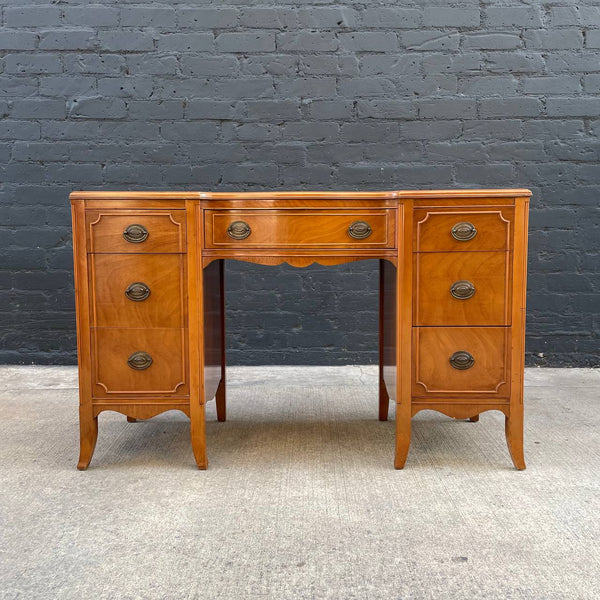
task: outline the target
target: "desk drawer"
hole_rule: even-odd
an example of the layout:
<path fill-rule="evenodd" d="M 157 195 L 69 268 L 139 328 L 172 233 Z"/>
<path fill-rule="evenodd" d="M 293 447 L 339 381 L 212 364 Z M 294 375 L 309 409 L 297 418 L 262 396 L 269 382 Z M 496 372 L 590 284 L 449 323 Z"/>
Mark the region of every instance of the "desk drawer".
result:
<path fill-rule="evenodd" d="M 86 210 L 86 222 L 88 234 L 88 252 L 101 253 L 180 253 L 185 252 L 186 245 L 185 226 L 185 210 L 112 210 Z"/>
<path fill-rule="evenodd" d="M 510 282 L 509 277 L 511 252 L 443 252 L 438 253 L 414 253 L 415 294 L 414 299 L 414 325 L 424 326 L 441 325 L 489 325 L 505 326 L 510 324 L 509 302 Z"/>
<path fill-rule="evenodd" d="M 125 394 L 166 395 L 185 395 L 189 393 L 187 377 L 187 352 L 186 345 L 187 329 L 150 329 L 100 328 L 92 330 L 93 348 L 93 376 L 95 397 L 108 397 Z"/>
<path fill-rule="evenodd" d="M 497 397 L 508 397 L 510 388 L 509 367 L 509 342 L 510 328 L 506 327 L 414 327 L 413 332 L 413 354 L 414 358 L 413 396 L 452 396 L 456 398 L 475 395 Z"/>
<path fill-rule="evenodd" d="M 283 247 L 306 248 L 316 247 L 325 248 L 395 248 L 395 211 L 382 209 L 365 211 L 355 210 L 290 210 L 205 210 L 205 248 L 245 247 L 254 248 L 274 248 Z"/>
<path fill-rule="evenodd" d="M 414 213 L 414 251 L 421 252 L 461 251 L 504 251 L 511 249 L 511 226 L 515 210 L 511 208 L 496 208 L 471 210 L 464 208 L 434 208 L 430 209 L 416 209 Z"/>
<path fill-rule="evenodd" d="M 90 258 L 90 286 L 93 318 L 92 325 L 98 327 L 147 327 L 180 328 L 186 326 L 184 301 L 185 295 L 185 255 L 179 254 L 92 254 Z"/>

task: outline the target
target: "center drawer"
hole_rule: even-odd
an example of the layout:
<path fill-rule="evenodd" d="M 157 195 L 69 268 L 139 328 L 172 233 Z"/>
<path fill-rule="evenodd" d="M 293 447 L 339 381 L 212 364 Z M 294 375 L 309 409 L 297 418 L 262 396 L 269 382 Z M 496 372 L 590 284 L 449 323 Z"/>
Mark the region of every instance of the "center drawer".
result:
<path fill-rule="evenodd" d="M 391 210 L 328 210 L 324 209 L 298 210 L 205 210 L 205 239 L 204 244 L 206 248 L 246 247 L 257 248 L 292 247 L 371 248 L 395 248 L 395 212 Z"/>

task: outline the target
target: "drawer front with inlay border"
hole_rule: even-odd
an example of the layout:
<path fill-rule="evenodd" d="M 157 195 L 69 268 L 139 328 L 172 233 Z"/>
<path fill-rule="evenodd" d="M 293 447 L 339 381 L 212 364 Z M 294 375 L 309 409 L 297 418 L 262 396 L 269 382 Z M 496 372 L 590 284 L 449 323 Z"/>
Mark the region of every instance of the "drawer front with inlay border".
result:
<path fill-rule="evenodd" d="M 90 286 L 92 310 L 92 325 L 96 327 L 144 327 L 181 328 L 187 326 L 186 317 L 187 310 L 185 305 L 186 289 L 185 255 L 179 254 L 90 254 Z"/>
<path fill-rule="evenodd" d="M 495 325 L 500 326 L 510 325 L 510 282 L 511 252 L 431 252 L 433 253 L 414 253 L 414 275 L 415 285 L 413 321 L 414 325 L 425 326 Z"/>
<path fill-rule="evenodd" d="M 472 396 L 495 397 L 508 397 L 510 390 L 510 327 L 414 327 L 413 332 L 413 397 L 446 396 L 467 399 Z"/>
<path fill-rule="evenodd" d="M 505 251 L 511 249 L 511 226 L 515 210 L 511 207 L 506 207 L 479 209 L 471 209 L 466 208 L 444 208 L 416 209 L 414 213 L 414 252 L 482 251 Z"/>
<path fill-rule="evenodd" d="M 93 351 L 92 356 L 93 395 L 97 398 L 131 394 L 136 395 L 189 395 L 187 372 L 187 329 L 146 329 L 100 328 L 92 330 Z"/>
<path fill-rule="evenodd" d="M 205 210 L 205 235 L 204 246 L 209 249 L 214 248 L 345 248 L 395 248 L 395 210 L 373 209 L 368 211 L 352 210 L 326 210 L 322 209 L 306 210 L 291 210 Z"/>
<path fill-rule="evenodd" d="M 185 210 L 86 210 L 86 217 L 88 252 L 97 253 L 181 253 L 186 251 Z"/>

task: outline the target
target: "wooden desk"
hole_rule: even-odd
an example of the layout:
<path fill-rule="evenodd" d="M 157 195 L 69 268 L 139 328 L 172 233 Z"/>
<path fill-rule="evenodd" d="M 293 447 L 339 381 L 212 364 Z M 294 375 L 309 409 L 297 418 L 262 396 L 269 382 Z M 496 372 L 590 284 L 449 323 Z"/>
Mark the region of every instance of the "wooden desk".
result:
<path fill-rule="evenodd" d="M 288 263 L 300 268 L 316 262 L 327 266 L 375 257 L 380 263 L 380 351 L 379 420 L 387 420 L 390 397 L 396 404 L 396 431 L 395 468 L 404 467 L 410 445 L 411 417 L 422 409 L 434 409 L 454 418 L 476 420 L 482 411 L 499 410 L 506 416 L 506 439 L 515 468 L 523 470 L 523 381 L 528 189 L 438 191 L 222 193 L 186 192 L 72 192 L 80 390 L 80 469 L 88 468 L 98 435 L 98 414 L 109 409 L 125 414 L 130 421 L 149 418 L 175 408 L 190 416 L 192 445 L 198 468 L 206 469 L 205 404 L 215 397 L 219 422 L 226 419 L 223 262 L 227 258 L 269 265 Z"/>

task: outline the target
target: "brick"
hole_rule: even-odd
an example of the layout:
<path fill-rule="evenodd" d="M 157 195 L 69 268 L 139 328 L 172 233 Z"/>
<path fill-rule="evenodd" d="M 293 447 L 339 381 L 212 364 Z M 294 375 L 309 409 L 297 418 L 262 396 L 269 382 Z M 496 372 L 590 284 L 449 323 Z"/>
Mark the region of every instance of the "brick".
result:
<path fill-rule="evenodd" d="M 58 75 L 60 76 L 49 76 L 40 78 L 39 89 L 39 94 L 42 96 L 69 98 L 75 96 L 93 96 L 97 95 L 96 81 L 95 77 Z"/>
<path fill-rule="evenodd" d="M 400 124 L 400 139 L 419 140 L 437 140 L 452 139 L 458 137 L 461 132 L 461 122 L 449 120 L 447 121 L 442 121 L 434 127 L 431 126 L 431 123 L 424 121 L 405 122 Z"/>
<path fill-rule="evenodd" d="M 336 37 L 333 33 L 325 32 L 312 32 L 303 31 L 297 32 L 278 33 L 277 38 L 277 47 L 278 51 L 286 52 L 293 51 L 308 51 L 313 52 L 334 51 L 338 49 L 338 41 Z"/>
<path fill-rule="evenodd" d="M 124 101 L 116 98 L 110 99 L 103 98 L 99 97 L 92 97 L 79 99 L 75 99 L 69 103 L 69 116 L 73 118 L 106 119 L 123 119 L 126 115 L 126 107 Z"/>
<path fill-rule="evenodd" d="M 280 138 L 281 134 L 278 126 L 273 124 L 257 123 L 245 123 L 247 124 L 237 125 L 234 127 L 232 132 L 235 139 L 250 141 L 255 141 L 259 142 L 276 140 Z"/>
<path fill-rule="evenodd" d="M 191 100 L 185 104 L 185 119 L 231 120 L 240 115 L 240 110 L 237 105 L 237 102 L 218 101 L 208 100 Z"/>
<path fill-rule="evenodd" d="M 179 70 L 179 64 L 176 56 L 158 56 L 150 54 L 141 54 L 139 55 L 131 55 L 127 57 L 127 63 L 129 70 L 132 74 L 157 75 L 176 75 Z"/>
<path fill-rule="evenodd" d="M 122 6 L 120 10 L 120 22 L 121 26 L 140 27 L 171 28 L 175 28 L 175 12 L 174 8 L 150 6 Z"/>
<path fill-rule="evenodd" d="M 156 101 L 152 100 L 142 101 L 135 100 L 128 103 L 127 109 L 130 119 L 153 120 L 161 120 L 166 119 L 168 120 L 183 119 L 183 102 L 178 100 L 172 100 Z"/>
<path fill-rule="evenodd" d="M 542 23 L 540 9 L 536 7 L 503 6 L 487 8 L 484 13 L 484 23 L 490 27 L 541 27 Z"/>
<path fill-rule="evenodd" d="M 459 34 L 445 31 L 417 30 L 413 31 L 401 32 L 401 39 L 402 45 L 411 50 L 430 51 L 428 50 L 454 51 L 458 50 L 461 38 Z"/>
<path fill-rule="evenodd" d="M 65 100 L 35 99 L 22 99 L 14 102 L 11 112 L 11 117 L 20 119 L 24 118 L 41 119 L 64 119 L 66 114 Z"/>
<path fill-rule="evenodd" d="M 181 52 L 207 52 L 212 51 L 214 44 L 214 37 L 212 33 L 170 33 L 157 36 L 157 40 L 158 50 L 162 52 L 166 51 Z"/>
<path fill-rule="evenodd" d="M 580 29 L 557 29 L 553 30 L 526 30 L 524 36 L 526 48 L 547 50 L 564 49 L 574 49 L 583 48 L 583 35 Z"/>
<path fill-rule="evenodd" d="M 38 5 L 34 6 L 22 6 L 16 7 L 4 6 L 4 24 L 10 27 L 45 27 L 59 24 L 61 13 L 59 7 L 50 5 Z"/>
<path fill-rule="evenodd" d="M 226 98 L 261 98 L 272 97 L 274 94 L 274 87 L 272 78 L 268 77 L 251 78 L 232 80 L 225 80 L 217 84 L 217 95 Z"/>
<path fill-rule="evenodd" d="M 600 98 L 595 98 L 562 97 L 558 98 L 548 98 L 546 104 L 546 109 L 548 116 L 560 117 L 564 116 L 587 117 L 595 117 L 600 116 Z"/>
<path fill-rule="evenodd" d="M 299 23 L 301 27 L 315 29 L 354 28 L 357 24 L 357 16 L 356 11 L 349 7 L 313 7 L 309 9 L 302 9 L 298 11 Z"/>
<path fill-rule="evenodd" d="M 463 137 L 470 139 L 475 138 L 509 139 L 521 139 L 522 133 L 523 121 L 515 119 L 502 119 L 500 120 L 489 119 L 485 120 L 476 120 L 466 121 L 463 126 Z"/>
<path fill-rule="evenodd" d="M 593 6 L 584 6 L 575 5 L 571 6 L 554 6 L 550 7 L 550 15 L 548 23 L 549 27 L 573 26 L 596 27 L 600 27 L 600 8 Z"/>
<path fill-rule="evenodd" d="M 14 143 L 13 147 L 12 156 L 14 160 L 27 162 L 30 161 L 61 162 L 69 160 L 70 154 L 69 155 L 70 144 L 62 144 L 55 142 L 27 142 L 19 141 Z"/>
<path fill-rule="evenodd" d="M 87 4 L 86 2 L 85 6 L 66 6 L 63 8 L 64 22 L 70 25 L 80 25 L 91 27 L 117 27 L 119 20 L 119 10 L 116 8 L 99 4 Z"/>
<path fill-rule="evenodd" d="M 180 59 L 181 69 L 184 75 L 198 76 L 202 77 L 207 76 L 236 77 L 239 72 L 239 67 L 238 60 L 232 56 L 185 56 Z"/>
<path fill-rule="evenodd" d="M 542 105 L 539 99 L 523 97 L 516 97 L 514 98 L 494 98 L 482 99 L 480 102 L 480 116 L 485 117 L 534 117 L 542 114 Z"/>
<path fill-rule="evenodd" d="M 102 96 L 115 97 L 142 98 L 148 98 L 152 95 L 153 89 L 153 81 L 151 77 L 127 76 L 129 77 L 112 77 L 98 78 L 97 83 L 98 94 Z"/>
<path fill-rule="evenodd" d="M 36 123 L 27 121 L 16 121 L 3 119 L 0 123 L 0 139 L 19 140 L 38 140 L 40 137 L 40 125 Z"/>
<path fill-rule="evenodd" d="M 256 119 L 268 121 L 297 120 L 301 118 L 300 104 L 298 100 L 286 100 L 278 101 L 263 100 L 261 101 L 252 101 L 246 102 L 246 118 L 252 120 Z"/>
<path fill-rule="evenodd" d="M 577 76 L 562 75 L 551 77 L 531 77 L 523 80 L 523 89 L 524 93 L 539 94 L 566 94 L 579 92 L 581 88 L 580 78 Z"/>
<path fill-rule="evenodd" d="M 238 32 L 234 33 L 222 33 L 216 37 L 216 47 L 219 52 L 232 52 L 236 53 L 255 52 L 269 52 L 275 50 L 275 34 L 271 32 L 259 32 L 253 33 Z"/>
<path fill-rule="evenodd" d="M 278 180 L 278 170 L 276 165 L 261 164 L 251 165 L 233 165 L 223 172 L 223 183 L 230 183 L 257 184 L 271 186 Z"/>
<path fill-rule="evenodd" d="M 408 8 L 396 8 L 379 7 L 377 8 L 368 8 L 363 11 L 361 15 L 363 26 L 377 28 L 410 29 L 420 27 L 422 20 L 421 10 Z"/>
<path fill-rule="evenodd" d="M 478 49 L 501 50 L 516 49 L 523 46 L 523 42 L 519 34 L 511 33 L 489 33 L 473 32 L 465 35 L 463 44 L 465 49 Z"/>
<path fill-rule="evenodd" d="M 352 101 L 346 100 L 320 100 L 309 103 L 309 111 L 311 118 L 319 120 L 346 120 L 352 118 L 354 105 Z"/>
<path fill-rule="evenodd" d="M 362 118 L 392 119 L 410 119 L 417 116 L 417 108 L 415 103 L 409 101 L 380 99 L 374 100 L 360 100 L 357 102 L 358 116 Z"/>
<path fill-rule="evenodd" d="M 489 72 L 507 72 L 516 75 L 520 73 L 531 73 L 538 74 L 544 71 L 546 63 L 544 58 L 541 54 L 535 53 L 494 52 L 486 55 L 486 65 Z"/>
<path fill-rule="evenodd" d="M 423 23 L 426 27 L 430 26 L 435 27 L 470 27 L 479 26 L 480 22 L 480 11 L 476 8 L 451 8 L 439 6 L 433 7 L 425 7 L 423 13 Z"/>
<path fill-rule="evenodd" d="M 297 11 L 290 8 L 270 8 L 248 7 L 241 10 L 239 16 L 240 26 L 248 28 L 271 29 L 283 30 L 290 28 L 296 28 L 298 25 L 298 16 Z"/>
<path fill-rule="evenodd" d="M 333 141 L 338 139 L 339 133 L 339 126 L 337 123 L 325 122 L 310 123 L 301 122 L 297 123 L 289 123 L 284 126 L 283 131 L 283 138 L 288 140 L 319 141 Z"/>
<path fill-rule="evenodd" d="M 154 49 L 154 44 L 153 35 L 147 31 L 133 30 L 127 31 L 112 30 L 108 31 L 99 31 L 98 36 L 101 49 L 109 51 L 149 51 Z"/>
<path fill-rule="evenodd" d="M 381 122 L 369 123 L 344 123 L 341 128 L 340 133 L 340 139 L 344 142 L 374 142 L 389 138 L 396 139 L 398 134 L 397 124 L 386 121 Z"/>
<path fill-rule="evenodd" d="M 455 98 L 451 99 L 440 99 L 422 100 L 417 102 L 420 118 L 448 119 L 461 118 L 473 118 L 476 114 L 476 103 L 475 99 L 469 98 Z"/>
<path fill-rule="evenodd" d="M 343 33 L 339 34 L 340 46 L 343 50 L 350 51 L 393 51 L 398 49 L 398 39 L 395 33 L 391 32 L 353 32 L 351 33 Z"/>
<path fill-rule="evenodd" d="M 185 122 L 178 122 L 161 125 L 161 135 L 164 139 L 173 140 L 213 141 L 216 140 L 218 132 L 217 124 L 213 123 Z"/>
<path fill-rule="evenodd" d="M 178 8 L 177 13 L 177 25 L 181 28 L 208 29 L 212 29 L 235 28 L 238 23 L 238 10 L 234 8 L 219 7 L 217 8 Z"/>
<path fill-rule="evenodd" d="M 27 74 L 58 73 L 62 72 L 62 64 L 60 56 L 53 54 L 10 54 L 5 57 L 5 73 L 21 74 Z"/>
<path fill-rule="evenodd" d="M 339 91 L 344 96 L 352 97 L 359 96 L 363 97 L 372 96 L 381 96 L 394 93 L 396 89 L 394 85 L 390 80 L 380 77 L 366 77 L 362 78 L 358 78 L 341 80 L 339 84 Z"/>
<path fill-rule="evenodd" d="M 39 48 L 43 50 L 87 50 L 94 49 L 98 43 L 95 30 L 77 30 L 61 29 L 59 30 L 49 30 L 40 32 Z"/>
<path fill-rule="evenodd" d="M 586 48 L 600 48 L 600 30 L 596 29 L 597 30 L 592 30 L 586 31 L 585 36 L 585 44 Z"/>
<path fill-rule="evenodd" d="M 336 79 L 333 77 L 306 77 L 302 78 L 297 78 L 278 81 L 275 83 L 278 93 L 284 98 L 292 97 L 329 98 L 336 95 Z"/>
<path fill-rule="evenodd" d="M 455 168 L 457 182 L 467 185 L 490 185 L 501 186 L 507 182 L 514 180 L 514 169 L 512 165 L 508 164 L 493 164 L 487 163 L 476 165 L 457 165 Z"/>
<path fill-rule="evenodd" d="M 38 38 L 38 33 L 22 30 L 0 29 L 0 50 L 31 50 L 35 49 Z"/>
<path fill-rule="evenodd" d="M 125 73 L 126 67 L 126 61 L 124 57 L 116 54 L 78 54 L 74 55 L 64 55 L 65 72 L 72 75 L 80 73 L 87 74 L 102 74 Z"/>
<path fill-rule="evenodd" d="M 512 76 L 499 76 L 470 77 L 462 81 L 459 86 L 459 92 L 466 95 L 482 96 L 505 95 L 512 95 L 516 94 L 518 81 Z"/>
<path fill-rule="evenodd" d="M 303 56 L 299 68 L 300 72 L 305 75 L 323 74 L 326 75 L 335 75 L 340 72 L 339 61 L 339 57 L 335 54 L 310 54 Z"/>

